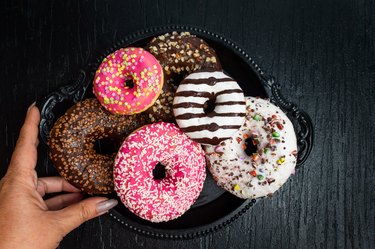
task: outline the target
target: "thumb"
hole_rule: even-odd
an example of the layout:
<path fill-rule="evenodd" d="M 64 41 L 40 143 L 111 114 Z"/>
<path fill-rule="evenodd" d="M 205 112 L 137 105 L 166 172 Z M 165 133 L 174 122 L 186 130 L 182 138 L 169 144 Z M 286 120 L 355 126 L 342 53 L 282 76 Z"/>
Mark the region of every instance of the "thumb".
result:
<path fill-rule="evenodd" d="M 118 201 L 114 199 L 108 199 L 104 197 L 92 197 L 87 199 L 86 199 L 65 208 L 61 210 L 54 212 L 59 216 L 59 220 L 61 221 L 64 234 L 67 234 L 79 226 L 83 223 L 91 219 L 101 215 L 107 212 L 112 208 L 118 204 Z"/>

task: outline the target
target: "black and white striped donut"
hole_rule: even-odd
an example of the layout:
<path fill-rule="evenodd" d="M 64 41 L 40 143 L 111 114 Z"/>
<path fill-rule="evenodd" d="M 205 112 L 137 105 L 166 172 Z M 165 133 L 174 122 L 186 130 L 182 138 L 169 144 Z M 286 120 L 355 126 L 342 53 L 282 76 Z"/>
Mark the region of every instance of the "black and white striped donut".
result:
<path fill-rule="evenodd" d="M 246 106 L 244 95 L 242 90 L 236 81 L 220 71 L 200 71 L 188 75 L 180 84 L 176 92 L 173 103 L 173 112 L 177 123 L 181 130 L 187 134 L 194 141 L 204 144 L 217 145 L 222 141 L 231 137 L 240 128 L 243 123 L 245 118 Z"/>

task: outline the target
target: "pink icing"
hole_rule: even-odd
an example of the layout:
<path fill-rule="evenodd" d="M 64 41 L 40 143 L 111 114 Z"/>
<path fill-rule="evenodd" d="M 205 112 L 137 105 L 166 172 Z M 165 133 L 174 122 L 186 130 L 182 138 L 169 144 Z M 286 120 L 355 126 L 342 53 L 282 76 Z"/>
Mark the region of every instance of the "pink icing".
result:
<path fill-rule="evenodd" d="M 158 222 L 167 221 L 178 217 L 188 210 L 198 197 L 202 189 L 206 175 L 205 166 L 206 166 L 204 153 L 200 145 L 190 139 L 173 124 L 160 122 L 144 126 L 130 135 L 124 142 L 116 157 L 114 171 L 115 190 L 126 207 L 131 211 L 142 218 L 154 222 Z M 160 180 L 153 179 L 153 169 L 158 162 L 162 163 L 166 169 L 166 177 Z"/>
<path fill-rule="evenodd" d="M 103 61 L 96 72 L 93 85 L 94 85 L 93 92 L 103 106 L 109 111 L 115 114 L 123 114 L 128 115 L 138 113 L 144 111 L 153 104 L 159 95 L 163 84 L 163 72 L 159 63 L 153 55 L 141 48 L 128 47 L 120 49 L 107 56 Z M 131 79 L 134 83 L 133 89 L 124 84 Z"/>

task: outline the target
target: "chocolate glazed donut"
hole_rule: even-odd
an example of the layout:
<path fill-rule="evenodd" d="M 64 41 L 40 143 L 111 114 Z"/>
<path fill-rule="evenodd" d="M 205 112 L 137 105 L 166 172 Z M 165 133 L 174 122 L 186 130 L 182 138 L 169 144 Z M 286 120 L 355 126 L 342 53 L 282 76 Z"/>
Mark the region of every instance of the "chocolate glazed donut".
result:
<path fill-rule="evenodd" d="M 200 38 L 190 34 L 189 32 L 182 32 L 180 33 L 174 32 L 171 34 L 165 34 L 152 39 L 150 43 L 146 46 L 146 50 L 150 51 L 159 62 L 163 69 L 164 73 L 164 83 L 162 91 L 159 97 L 156 101 L 154 105 L 145 111 L 152 122 L 162 121 L 167 122 L 175 122 L 172 111 L 172 109 L 174 94 L 180 82 L 184 77 L 193 72 L 199 70 L 209 70 L 220 71 L 222 68 L 216 53 L 205 41 Z"/>
<path fill-rule="evenodd" d="M 102 107 L 97 99 L 86 99 L 70 108 L 63 116 L 59 118 L 50 132 L 49 149 L 49 156 L 61 176 L 69 182 L 81 190 L 90 194 L 107 194 L 113 192 L 114 188 L 113 177 L 113 164 L 116 153 L 104 154 L 98 154 L 95 149 L 95 142 L 102 139 L 110 139 L 114 144 L 118 141 L 118 148 L 125 137 L 138 128 L 146 124 L 146 119 L 145 115 L 132 115 L 128 116 L 111 114 Z"/>

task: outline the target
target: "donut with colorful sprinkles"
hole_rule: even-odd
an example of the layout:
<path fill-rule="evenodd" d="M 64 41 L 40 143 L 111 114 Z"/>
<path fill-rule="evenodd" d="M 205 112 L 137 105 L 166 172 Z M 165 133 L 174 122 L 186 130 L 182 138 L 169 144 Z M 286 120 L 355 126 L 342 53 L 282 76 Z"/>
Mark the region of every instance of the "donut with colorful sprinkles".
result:
<path fill-rule="evenodd" d="M 162 222 L 176 219 L 188 210 L 198 197 L 202 189 L 206 174 L 206 164 L 203 150 L 199 144 L 189 139 L 175 124 L 160 122 L 144 126 L 134 132 L 126 138 L 115 159 L 114 174 L 115 190 L 123 203 L 128 209 L 138 216 L 146 220 L 153 222 Z"/>
<path fill-rule="evenodd" d="M 103 61 L 96 72 L 93 84 L 93 92 L 102 105 L 110 112 L 116 114 L 130 115 L 142 112 L 147 109 L 153 104 L 160 94 L 163 84 L 163 71 L 159 63 L 154 56 L 142 48 L 129 47 L 120 49 L 107 56 Z"/>
<path fill-rule="evenodd" d="M 214 146 L 205 146 L 206 156 L 208 167 L 218 185 L 235 195 L 243 199 L 270 196 L 282 186 L 286 182 L 290 175 L 294 173 L 296 164 L 297 148 L 296 135 L 293 126 L 291 122 L 279 107 L 275 106 L 267 100 L 251 97 L 246 97 L 246 106 L 247 110 L 245 122 L 236 134 L 230 139 L 222 142 L 218 145 Z"/>

